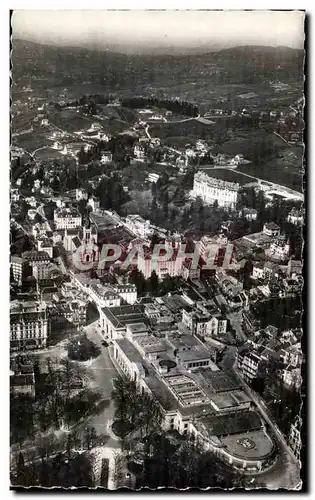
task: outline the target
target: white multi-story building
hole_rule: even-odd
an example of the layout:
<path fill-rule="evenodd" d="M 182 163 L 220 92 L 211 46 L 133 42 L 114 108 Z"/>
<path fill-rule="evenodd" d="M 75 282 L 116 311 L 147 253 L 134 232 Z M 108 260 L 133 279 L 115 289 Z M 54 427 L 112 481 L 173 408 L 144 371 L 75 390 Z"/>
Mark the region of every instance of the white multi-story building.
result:
<path fill-rule="evenodd" d="M 144 159 L 145 157 L 145 150 L 142 145 L 136 144 L 134 148 L 134 156 L 138 159 Z"/>
<path fill-rule="evenodd" d="M 237 366 L 240 371 L 247 382 L 251 382 L 257 376 L 260 363 L 261 363 L 262 359 L 259 355 L 254 352 L 250 352 L 245 350 L 238 353 L 237 360 Z"/>
<path fill-rule="evenodd" d="M 293 208 L 290 212 L 287 217 L 287 221 L 291 223 L 296 226 L 303 225 L 304 220 L 302 211 L 297 210 Z"/>
<path fill-rule="evenodd" d="M 22 283 L 23 279 L 27 276 L 28 262 L 24 259 L 18 256 L 12 254 L 11 259 L 11 266 L 13 277 L 14 280 L 20 283 Z"/>
<path fill-rule="evenodd" d="M 227 320 L 222 318 L 213 316 L 206 311 L 195 310 L 195 308 L 187 307 L 182 310 L 182 320 L 183 324 L 189 328 L 193 333 L 200 337 L 217 337 L 221 335 L 226 333 L 227 329 Z"/>
<path fill-rule="evenodd" d="M 100 162 L 103 164 L 111 163 L 113 159 L 112 153 L 109 151 L 107 151 L 102 154 Z"/>
<path fill-rule="evenodd" d="M 12 302 L 10 308 L 10 348 L 13 350 L 17 350 L 25 348 L 37 348 L 46 346 L 47 339 L 49 332 L 49 321 L 47 315 L 47 307 L 45 302 L 33 302 Z"/>
<path fill-rule="evenodd" d="M 87 205 L 88 205 L 92 208 L 92 212 L 95 212 L 99 210 L 100 208 L 100 203 L 99 199 L 93 196 L 88 200 Z"/>
<path fill-rule="evenodd" d="M 93 284 L 88 288 L 88 292 L 91 298 L 96 304 L 99 308 L 108 307 L 108 308 L 113 307 L 119 307 L 122 301 L 120 296 L 109 286 L 104 286 L 100 284 Z"/>
<path fill-rule="evenodd" d="M 197 172 L 194 177 L 194 184 L 191 194 L 194 198 L 199 197 L 207 204 L 213 204 L 216 200 L 220 207 L 229 208 L 235 208 L 239 189 L 239 184 L 225 181 L 209 176 L 203 172 Z"/>
<path fill-rule="evenodd" d="M 146 279 L 150 278 L 153 271 L 156 273 L 159 279 L 163 279 L 168 276 L 172 277 L 181 276 L 182 274 L 183 264 L 185 257 L 178 254 L 178 252 L 174 251 L 172 257 L 165 261 L 154 258 L 151 254 L 143 255 L 140 251 L 138 257 L 138 268 L 143 274 Z"/>
<path fill-rule="evenodd" d="M 126 283 L 127 284 L 114 285 L 113 288 L 118 295 L 128 304 L 133 305 L 137 300 L 137 289 L 135 285 Z"/>
<path fill-rule="evenodd" d="M 75 190 L 75 199 L 78 201 L 83 200 L 87 200 L 88 198 L 88 194 L 85 189 L 80 189 L 82 188 Z"/>
<path fill-rule="evenodd" d="M 252 273 L 251 277 L 256 280 L 257 279 L 264 279 L 265 275 L 264 267 L 264 263 L 262 262 L 256 262 L 253 266 Z"/>
<path fill-rule="evenodd" d="M 249 221 L 252 221 L 257 219 L 258 212 L 256 211 L 258 210 L 248 208 L 244 208 L 239 212 L 239 216 L 242 217 L 242 216 Z"/>
<path fill-rule="evenodd" d="M 280 227 L 276 224 L 273 222 L 268 222 L 270 223 L 265 223 L 263 229 L 263 233 L 267 235 L 268 236 L 274 237 L 275 236 L 279 236 L 280 234 Z"/>
<path fill-rule="evenodd" d="M 139 215 L 135 214 L 131 214 L 126 217 L 126 227 L 132 231 L 137 236 L 142 238 L 146 238 L 152 231 L 150 227 L 150 222 L 149 220 L 145 220 Z"/>
<path fill-rule="evenodd" d="M 280 238 L 275 239 L 270 245 L 269 249 L 265 250 L 265 253 L 269 256 L 279 260 L 284 260 L 288 258 L 290 253 L 290 244 L 280 237 Z"/>
<path fill-rule="evenodd" d="M 149 182 L 153 182 L 155 183 L 159 180 L 160 176 L 158 174 L 154 173 L 149 173 L 147 179 Z"/>
<path fill-rule="evenodd" d="M 63 229 L 73 229 L 82 225 L 82 217 L 80 213 L 76 209 L 72 208 L 61 208 L 54 211 L 54 221 L 56 225 L 56 230 Z"/>

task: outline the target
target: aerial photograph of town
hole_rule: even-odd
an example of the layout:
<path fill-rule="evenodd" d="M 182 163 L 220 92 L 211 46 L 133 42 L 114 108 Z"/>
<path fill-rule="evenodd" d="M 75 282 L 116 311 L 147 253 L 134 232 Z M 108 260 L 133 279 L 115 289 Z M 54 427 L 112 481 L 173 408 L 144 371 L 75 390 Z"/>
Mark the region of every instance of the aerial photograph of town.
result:
<path fill-rule="evenodd" d="M 185 489 L 302 490 L 303 425 L 305 408 L 303 317 L 304 149 L 304 11 L 92 10 L 16 10 L 11 12 L 10 221 L 10 488 L 89 488 L 127 491 L 164 488 Z"/>

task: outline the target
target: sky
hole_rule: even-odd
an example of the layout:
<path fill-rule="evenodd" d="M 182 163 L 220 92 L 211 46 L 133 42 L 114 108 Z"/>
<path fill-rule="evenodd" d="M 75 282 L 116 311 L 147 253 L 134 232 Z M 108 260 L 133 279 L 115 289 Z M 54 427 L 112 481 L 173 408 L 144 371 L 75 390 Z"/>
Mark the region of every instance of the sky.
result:
<path fill-rule="evenodd" d="M 11 22 L 14 37 L 45 43 L 87 46 L 91 44 L 106 47 L 106 44 L 139 48 L 149 50 L 153 47 L 215 47 L 220 48 L 241 45 L 259 45 L 286 46 L 294 48 L 302 48 L 304 43 L 304 11 L 195 11 L 181 10 L 155 11 L 133 10 L 126 11 L 102 10 L 14 10 Z"/>

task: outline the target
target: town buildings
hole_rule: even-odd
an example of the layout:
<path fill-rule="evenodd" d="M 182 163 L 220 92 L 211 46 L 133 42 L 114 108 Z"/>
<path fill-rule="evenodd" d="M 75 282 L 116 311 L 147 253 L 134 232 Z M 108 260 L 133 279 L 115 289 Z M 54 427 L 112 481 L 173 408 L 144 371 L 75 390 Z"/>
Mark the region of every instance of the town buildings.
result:
<path fill-rule="evenodd" d="M 11 302 L 10 309 L 10 349 L 12 350 L 33 349 L 45 347 L 46 345 L 50 329 L 50 321 L 47 314 L 47 306 L 45 302 L 32 301 L 24 302 L 17 301 L 15 302 Z"/>
<path fill-rule="evenodd" d="M 287 217 L 287 221 L 294 225 L 298 226 L 302 226 L 304 222 L 304 219 L 302 210 L 298 210 L 293 208 L 289 213 Z"/>
<path fill-rule="evenodd" d="M 239 184 L 220 180 L 209 176 L 203 172 L 199 171 L 194 176 L 194 180 L 193 189 L 191 193 L 192 197 L 200 197 L 206 204 L 214 204 L 217 200 L 218 206 L 226 208 L 235 208 L 237 200 L 239 188 Z"/>
<path fill-rule="evenodd" d="M 273 222 L 269 222 L 265 224 L 264 223 L 263 232 L 265 235 L 272 237 L 276 236 L 280 236 L 280 227 L 276 224 Z"/>
<path fill-rule="evenodd" d="M 259 367 L 262 361 L 263 361 L 262 357 L 258 355 L 258 354 L 247 349 L 243 349 L 238 352 L 237 361 L 237 368 L 241 371 L 243 376 L 246 381 L 250 383 L 254 378 L 258 377 L 259 371 Z"/>
<path fill-rule="evenodd" d="M 289 444 L 295 456 L 299 459 L 302 445 L 301 435 L 302 421 L 301 417 L 297 416 L 295 420 L 291 425 L 289 437 Z"/>
<path fill-rule="evenodd" d="M 72 208 L 61 208 L 54 211 L 54 221 L 57 230 L 62 229 L 74 229 L 82 225 L 82 218 L 80 214 L 76 209 Z"/>
<path fill-rule="evenodd" d="M 239 216 L 244 218 L 249 221 L 253 221 L 257 219 L 258 212 L 257 211 L 257 210 L 249 208 L 243 208 L 241 211 L 240 209 Z"/>
<path fill-rule="evenodd" d="M 51 266 L 51 261 L 50 257 L 48 253 L 44 251 L 39 251 L 33 250 L 35 251 L 27 251 L 22 254 L 22 258 L 27 261 L 32 270 L 32 274 L 36 280 L 40 280 L 48 278 L 50 274 Z"/>
<path fill-rule="evenodd" d="M 31 270 L 28 261 L 25 259 L 15 255 L 11 255 L 11 266 L 13 278 L 18 283 L 22 284 L 23 280 L 31 273 Z"/>
<path fill-rule="evenodd" d="M 137 264 L 138 262 L 138 268 L 143 274 L 146 279 L 150 278 L 153 271 L 156 273 L 159 279 L 163 279 L 168 276 L 171 277 L 182 276 L 183 264 L 186 260 L 185 256 L 181 255 L 176 249 L 174 249 L 171 256 L 167 260 L 163 260 L 154 255 L 152 251 L 144 252 L 139 252 L 138 257 Z"/>
<path fill-rule="evenodd" d="M 137 383 L 140 391 L 150 393 L 159 403 L 163 412 L 163 424 L 166 429 L 175 429 L 184 434 L 190 434 L 204 447 L 235 468 L 254 473 L 262 470 L 273 463 L 277 455 L 276 448 L 261 419 L 254 409 L 254 405 L 250 398 L 242 389 L 241 384 L 231 375 L 219 369 L 212 360 L 210 351 L 192 335 L 167 334 L 158 338 L 150 333 L 147 326 L 143 322 L 126 326 L 126 334 L 117 336 L 114 341 L 114 361 L 126 375 Z"/>
<path fill-rule="evenodd" d="M 287 241 L 285 237 L 275 237 L 271 243 L 269 248 L 265 250 L 266 255 L 274 259 L 281 261 L 288 259 L 288 258 L 290 254 L 290 245 L 288 241 Z"/>
<path fill-rule="evenodd" d="M 113 161 L 113 157 L 111 152 L 109 151 L 104 151 L 106 152 L 102 153 L 101 160 L 100 159 L 101 164 L 105 165 L 106 164 L 111 163 Z"/>
<path fill-rule="evenodd" d="M 131 214 L 126 217 L 126 227 L 133 233 L 137 236 L 142 238 L 146 238 L 148 235 L 152 233 L 151 225 L 149 220 L 144 220 L 140 215 L 136 214 Z"/>

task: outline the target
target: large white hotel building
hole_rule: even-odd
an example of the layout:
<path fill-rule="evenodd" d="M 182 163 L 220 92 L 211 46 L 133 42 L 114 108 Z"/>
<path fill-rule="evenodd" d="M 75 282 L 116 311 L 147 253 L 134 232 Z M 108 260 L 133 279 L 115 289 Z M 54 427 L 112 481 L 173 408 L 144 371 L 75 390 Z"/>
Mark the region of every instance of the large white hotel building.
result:
<path fill-rule="evenodd" d="M 209 176 L 203 172 L 199 171 L 194 176 L 194 185 L 191 194 L 193 198 L 200 197 L 206 204 L 213 204 L 217 200 L 219 206 L 227 208 L 235 208 L 237 200 L 238 192 L 240 187 L 238 183 L 236 183 L 225 181 Z"/>

